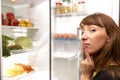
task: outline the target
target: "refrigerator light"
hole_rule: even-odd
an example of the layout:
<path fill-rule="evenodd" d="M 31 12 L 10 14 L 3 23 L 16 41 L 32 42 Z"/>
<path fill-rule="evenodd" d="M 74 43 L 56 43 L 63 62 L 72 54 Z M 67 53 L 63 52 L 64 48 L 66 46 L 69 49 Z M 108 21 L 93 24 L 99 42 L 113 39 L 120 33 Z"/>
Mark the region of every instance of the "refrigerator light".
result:
<path fill-rule="evenodd" d="M 10 1 L 15 2 L 17 0 L 12 0 Z"/>

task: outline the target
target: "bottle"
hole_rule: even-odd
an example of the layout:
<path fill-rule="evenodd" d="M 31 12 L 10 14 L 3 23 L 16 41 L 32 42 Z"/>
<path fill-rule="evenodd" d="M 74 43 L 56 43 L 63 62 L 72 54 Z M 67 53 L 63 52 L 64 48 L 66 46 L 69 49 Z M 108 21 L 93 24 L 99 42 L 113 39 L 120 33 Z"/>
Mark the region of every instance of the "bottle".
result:
<path fill-rule="evenodd" d="M 62 11 L 62 2 L 61 1 L 57 1 L 56 4 L 56 8 L 55 13 L 58 14 L 62 13 L 61 9 Z"/>
<path fill-rule="evenodd" d="M 72 12 L 77 12 L 77 0 L 73 0 L 72 5 Z"/>
<path fill-rule="evenodd" d="M 71 11 L 70 2 L 71 4 L 70 0 L 63 0 L 63 4 L 62 11 L 64 13 L 70 13 Z"/>
<path fill-rule="evenodd" d="M 83 0 L 79 0 L 78 3 L 78 12 L 86 11 L 85 1 Z"/>

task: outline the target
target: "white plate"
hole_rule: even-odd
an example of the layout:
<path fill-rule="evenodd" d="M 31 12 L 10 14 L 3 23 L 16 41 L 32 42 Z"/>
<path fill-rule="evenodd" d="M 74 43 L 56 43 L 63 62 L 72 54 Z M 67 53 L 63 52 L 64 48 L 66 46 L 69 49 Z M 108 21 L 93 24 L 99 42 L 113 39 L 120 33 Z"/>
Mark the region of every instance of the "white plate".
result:
<path fill-rule="evenodd" d="M 22 53 L 33 51 L 37 50 L 35 49 L 23 49 L 19 50 L 11 50 L 12 55 L 13 54 Z"/>
<path fill-rule="evenodd" d="M 23 53 L 23 54 L 12 55 L 12 56 L 6 58 L 2 57 L 2 77 L 5 78 L 1 80 L 19 80 L 17 79 L 22 78 L 26 76 L 30 75 L 39 71 L 40 71 L 40 68 L 36 66 L 31 65 L 29 64 L 29 60 L 27 59 L 28 55 Z M 9 68 L 13 67 L 15 64 L 16 62 L 16 64 L 19 63 L 27 65 L 30 65 L 34 70 L 35 71 L 31 71 L 30 73 L 24 73 L 20 75 L 14 77 L 10 76 L 5 73 L 6 69 Z"/>
<path fill-rule="evenodd" d="M 25 52 L 24 48 L 23 50 L 11 50 L 11 53 L 15 54 L 13 53 L 18 54 L 16 53 L 21 53 Z"/>
<path fill-rule="evenodd" d="M 3 75 L 2 76 L 3 80 L 18 80 L 19 78 L 19 80 L 23 78 L 31 75 L 37 73 L 35 72 L 39 72 L 41 70 L 37 67 L 31 67 L 35 70 L 28 73 L 24 72 L 23 74 L 16 76 L 10 76 L 6 74 L 5 73 L 4 71 L 6 70 L 3 70 Z"/>

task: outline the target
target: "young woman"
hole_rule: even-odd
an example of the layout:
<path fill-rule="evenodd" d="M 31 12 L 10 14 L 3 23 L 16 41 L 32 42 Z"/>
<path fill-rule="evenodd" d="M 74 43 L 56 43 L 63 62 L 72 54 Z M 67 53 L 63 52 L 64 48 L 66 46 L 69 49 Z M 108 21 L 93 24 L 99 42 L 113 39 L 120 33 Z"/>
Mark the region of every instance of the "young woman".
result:
<path fill-rule="evenodd" d="M 85 59 L 80 62 L 80 67 L 82 71 L 80 78 L 80 80 L 120 80 L 120 29 L 113 20 L 112 18 L 105 14 L 101 13 L 95 13 L 86 17 L 81 21 L 80 26 L 80 27 L 82 31 L 82 37 L 81 37 L 83 49 L 84 58 Z"/>

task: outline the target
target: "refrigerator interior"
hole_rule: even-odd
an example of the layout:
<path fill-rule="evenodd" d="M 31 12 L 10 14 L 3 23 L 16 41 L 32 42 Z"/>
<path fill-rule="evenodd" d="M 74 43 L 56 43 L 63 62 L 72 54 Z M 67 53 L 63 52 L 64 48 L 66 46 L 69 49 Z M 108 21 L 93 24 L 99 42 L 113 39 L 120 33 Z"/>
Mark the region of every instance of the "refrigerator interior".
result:
<path fill-rule="evenodd" d="M 2 67 L 4 63 L 4 62 L 8 64 L 8 62 L 18 62 L 28 64 L 32 66 L 35 66 L 40 68 L 40 72 L 36 72 L 36 75 L 33 74 L 28 76 L 24 76 L 26 77 L 19 80 L 28 80 L 28 79 L 32 80 L 36 79 L 37 80 L 43 79 L 44 80 L 48 80 L 50 79 L 49 72 L 49 66 L 52 65 L 51 67 L 52 76 L 52 80 L 79 80 L 80 72 L 79 74 L 80 69 L 79 66 L 79 62 L 82 58 L 81 57 L 81 44 L 80 40 L 54 40 L 53 35 L 55 33 L 60 33 L 65 34 L 63 33 L 70 34 L 75 34 L 76 36 L 78 35 L 77 30 L 77 29 L 79 26 L 80 21 L 86 16 L 92 13 L 97 12 L 101 12 L 105 13 L 109 15 L 114 19 L 117 24 L 119 24 L 119 0 L 108 0 L 110 1 L 102 0 L 99 1 L 95 0 L 83 0 L 86 2 L 87 12 L 83 15 L 75 16 L 77 15 L 66 17 L 55 17 L 54 13 L 55 3 L 58 0 L 50 0 L 52 1 L 46 0 L 16 0 L 16 4 L 20 3 L 24 3 L 21 1 L 26 1 L 25 7 L 26 5 L 28 9 L 24 8 L 21 9 L 26 11 L 26 13 L 22 12 L 20 7 L 16 7 L 8 10 L 4 11 L 0 11 L 5 13 L 10 10 L 11 11 L 15 12 L 17 17 L 20 18 L 21 18 L 21 16 L 25 18 L 30 18 L 33 20 L 35 28 L 33 30 L 32 28 L 30 29 L 19 28 L 17 29 L 19 33 L 17 36 L 12 34 L 14 33 L 12 32 L 13 28 L 1 27 L 0 30 L 1 35 L 3 33 L 9 36 L 13 37 L 17 37 L 21 35 L 28 36 L 33 40 L 34 46 L 34 47 L 36 50 L 19 54 L 16 54 L 10 57 L 6 60 L 5 61 L 2 57 Z M 50 24 L 49 18 L 51 15 L 51 44 L 50 46 L 49 44 L 50 38 L 49 34 Z M 2 2 L 7 1 L 9 2 L 11 0 L 1 0 L 1 5 L 1 7 L 3 3 Z M 50 62 L 50 51 L 50 47 L 51 45 L 51 65 Z M 51 14 L 49 17 L 49 13 L 50 15 L 49 7 L 52 7 L 51 8 Z M 50 6 L 49 6 L 49 2 L 51 2 L 51 6 Z M 19 8 L 19 14 L 17 8 Z M 42 76 L 39 77 L 38 74 Z M 3 66 L 2 69 L 4 68 Z"/>
<path fill-rule="evenodd" d="M 6 68 L 9 65 L 16 63 L 20 63 L 32 66 L 34 68 L 34 72 L 29 75 L 29 74 L 25 76 L 24 75 L 19 77 L 15 77 L 12 79 L 26 80 L 30 79 L 31 80 L 38 80 L 42 79 L 44 80 L 48 80 L 50 79 L 49 72 L 50 74 L 49 70 L 50 62 L 50 51 L 49 43 L 50 36 L 49 38 L 50 25 L 49 21 L 50 19 L 49 15 L 50 11 L 49 6 L 49 0 L 16 0 L 16 2 L 12 2 L 9 0 L 2 0 L 1 3 L 1 11 L 5 16 L 7 12 L 13 12 L 15 15 L 17 19 L 24 18 L 22 19 L 28 20 L 26 19 L 31 19 L 34 24 L 33 27 L 29 28 L 17 26 L 2 26 L 1 34 L 3 34 L 13 38 L 16 38 L 22 36 L 26 36 L 30 38 L 32 40 L 33 44 L 33 48 L 28 50 L 26 50 L 22 52 L 18 51 L 14 53 L 12 53 L 12 55 L 6 58 L 2 57 L 2 70 Z M 8 76 L 4 77 L 2 77 L 3 79 L 1 80 L 8 80 Z M 4 72 L 2 72 L 2 76 L 4 76 Z"/>
<path fill-rule="evenodd" d="M 51 0 L 51 32 L 52 40 L 51 38 L 52 48 L 52 76 L 58 78 L 58 80 L 79 80 L 80 73 L 81 71 L 79 65 L 79 61 L 82 60 L 81 47 L 82 47 L 81 44 L 80 35 L 78 33 L 78 28 L 81 20 L 86 16 L 93 13 L 97 12 L 101 12 L 106 14 L 110 16 L 114 19 L 118 26 L 119 24 L 119 0 L 111 0 L 107 1 L 103 0 L 97 1 L 99 0 L 83 0 L 81 1 L 85 1 L 85 5 L 87 9 L 85 12 L 75 13 L 57 13 L 55 12 L 56 8 L 56 2 L 59 2 L 63 0 Z M 66 38 L 64 40 L 63 37 L 64 35 L 65 34 L 74 34 L 78 37 L 77 38 L 76 40 L 70 40 Z M 73 1 L 80 1 L 78 0 L 70 0 Z M 56 33 L 58 36 L 56 38 Z M 63 34 L 63 35 L 60 36 L 59 35 L 61 34 Z M 74 55 L 76 54 L 77 56 Z M 62 36 L 62 38 L 60 37 Z"/>

